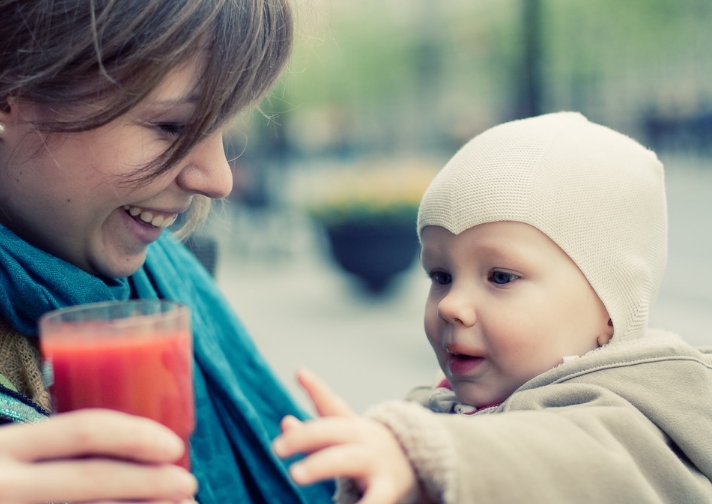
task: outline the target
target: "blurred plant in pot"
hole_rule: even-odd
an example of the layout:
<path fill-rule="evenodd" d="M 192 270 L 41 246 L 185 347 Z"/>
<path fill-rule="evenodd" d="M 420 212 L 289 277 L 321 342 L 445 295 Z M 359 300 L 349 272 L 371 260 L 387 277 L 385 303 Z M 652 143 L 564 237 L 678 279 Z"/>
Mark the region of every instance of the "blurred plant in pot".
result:
<path fill-rule="evenodd" d="M 325 230 L 331 255 L 342 269 L 360 280 L 369 293 L 376 294 L 385 293 L 396 276 L 409 268 L 417 256 L 419 247 L 416 230 L 417 209 L 422 195 L 439 168 L 441 164 L 425 159 L 365 159 L 349 165 L 332 167 L 313 180 L 309 190 L 308 214 Z"/>

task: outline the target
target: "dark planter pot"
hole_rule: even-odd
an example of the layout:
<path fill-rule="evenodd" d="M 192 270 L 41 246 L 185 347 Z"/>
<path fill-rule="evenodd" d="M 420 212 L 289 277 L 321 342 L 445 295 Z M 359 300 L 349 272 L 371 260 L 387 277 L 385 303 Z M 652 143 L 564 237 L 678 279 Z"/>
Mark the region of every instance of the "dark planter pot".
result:
<path fill-rule="evenodd" d="M 326 232 L 333 257 L 342 269 L 360 279 L 370 293 L 380 293 L 385 291 L 397 275 L 411 266 L 419 251 L 419 245 L 414 222 L 384 222 L 378 223 L 349 222 L 327 227 Z"/>

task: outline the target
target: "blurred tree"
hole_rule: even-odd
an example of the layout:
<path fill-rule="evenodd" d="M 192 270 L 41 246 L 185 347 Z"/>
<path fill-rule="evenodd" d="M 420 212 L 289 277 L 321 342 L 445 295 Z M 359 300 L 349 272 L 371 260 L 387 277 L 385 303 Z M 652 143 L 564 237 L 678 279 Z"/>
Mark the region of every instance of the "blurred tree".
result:
<path fill-rule="evenodd" d="M 522 10 L 522 56 L 521 87 L 518 110 L 516 116 L 521 117 L 527 117 L 539 115 L 543 112 L 542 99 L 542 89 L 543 85 L 542 78 L 542 15 L 541 0 L 521 0 Z"/>
<path fill-rule="evenodd" d="M 562 109 L 580 110 L 593 119 L 633 134 L 641 134 L 644 118 L 653 114 L 691 115 L 712 103 L 712 4 L 711 0 L 531 0 L 449 0 L 445 3 L 422 0 L 310 0 L 311 9 L 300 13 L 304 24 L 288 69 L 272 96 L 280 115 L 274 124 L 255 114 L 253 121 L 262 122 L 256 135 L 273 135 L 275 142 L 253 142 L 252 146 L 315 155 L 355 156 L 366 149 L 392 153 L 439 148 L 448 153 L 476 133 L 502 120 Z"/>

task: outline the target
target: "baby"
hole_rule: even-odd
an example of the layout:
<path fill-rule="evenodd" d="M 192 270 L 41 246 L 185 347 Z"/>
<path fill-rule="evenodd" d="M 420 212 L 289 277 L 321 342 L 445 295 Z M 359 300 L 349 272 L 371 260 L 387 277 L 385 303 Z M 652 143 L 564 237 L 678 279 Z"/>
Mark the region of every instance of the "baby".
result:
<path fill-rule="evenodd" d="M 712 354 L 691 347 L 674 334 L 647 329 L 649 309 L 661 284 L 666 260 L 667 218 L 663 168 L 656 155 L 629 138 L 574 113 L 558 113 L 502 124 L 487 131 L 467 143 L 435 178 L 422 199 L 418 220 L 422 265 L 432 282 L 425 309 L 425 330 L 446 378 L 435 386 L 416 390 L 407 401 L 386 402 L 358 417 L 314 375 L 303 370 L 297 377 L 309 394 L 321 418 L 303 423 L 289 416 L 282 421 L 283 434 L 274 443 L 275 452 L 283 458 L 302 451 L 310 456 L 290 467 L 292 477 L 300 485 L 339 476 L 338 502 L 364 504 L 409 502 L 548 503 L 712 503 Z"/>

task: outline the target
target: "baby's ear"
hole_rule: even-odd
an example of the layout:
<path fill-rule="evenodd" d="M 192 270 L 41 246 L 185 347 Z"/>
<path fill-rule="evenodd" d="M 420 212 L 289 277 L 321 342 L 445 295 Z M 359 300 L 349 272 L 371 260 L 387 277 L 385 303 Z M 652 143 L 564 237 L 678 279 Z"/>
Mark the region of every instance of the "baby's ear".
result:
<path fill-rule="evenodd" d="M 609 343 L 613 335 L 614 331 L 612 320 L 609 317 L 607 324 L 601 333 L 597 338 L 598 345 L 603 346 L 608 343 Z"/>

